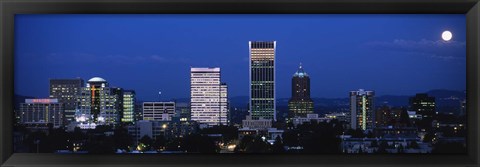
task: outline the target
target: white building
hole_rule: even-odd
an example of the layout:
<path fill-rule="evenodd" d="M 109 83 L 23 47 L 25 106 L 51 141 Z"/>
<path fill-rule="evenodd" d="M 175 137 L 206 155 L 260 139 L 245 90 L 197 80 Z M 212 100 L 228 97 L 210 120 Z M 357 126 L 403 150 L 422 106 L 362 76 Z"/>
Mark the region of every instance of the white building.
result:
<path fill-rule="evenodd" d="M 168 121 L 172 120 L 172 118 L 175 114 L 176 106 L 175 107 L 175 102 L 143 102 L 143 120 Z"/>
<path fill-rule="evenodd" d="M 260 118 L 256 120 L 252 119 L 252 117 L 251 115 L 247 115 L 245 120 L 242 120 L 242 127 L 245 128 L 259 130 L 265 130 L 272 127 L 272 121 L 274 120 L 268 119 L 266 119 Z"/>
<path fill-rule="evenodd" d="M 107 81 L 105 79 L 98 77 L 94 77 L 87 81 L 86 87 L 81 88 L 81 93 L 77 97 L 77 110 L 75 114 L 75 119 L 78 126 L 82 128 L 93 128 L 97 125 L 114 125 L 119 123 L 120 119 L 119 114 L 123 109 L 122 101 L 123 97 L 123 89 L 119 88 L 110 88 Z"/>
<path fill-rule="evenodd" d="M 319 118 L 318 114 L 307 114 L 307 116 L 305 117 L 296 117 L 292 118 L 292 122 L 295 127 L 297 127 L 299 125 L 303 124 L 307 122 L 313 122 L 311 121 L 320 122 L 328 122 L 333 119 L 330 118 L 320 117 Z"/>
<path fill-rule="evenodd" d="M 225 125 L 228 123 L 228 106 L 227 95 L 228 89 L 226 84 L 221 83 L 221 79 L 220 68 L 216 67 L 217 68 L 191 68 L 191 120 L 196 121 L 200 123 L 205 123 L 210 126 L 222 124 Z"/>

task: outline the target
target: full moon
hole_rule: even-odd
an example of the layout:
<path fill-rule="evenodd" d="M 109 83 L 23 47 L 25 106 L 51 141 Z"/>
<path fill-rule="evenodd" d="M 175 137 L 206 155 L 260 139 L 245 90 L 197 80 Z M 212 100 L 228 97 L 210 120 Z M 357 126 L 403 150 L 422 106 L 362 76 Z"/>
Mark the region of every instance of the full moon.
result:
<path fill-rule="evenodd" d="M 442 39 L 445 41 L 450 41 L 452 39 L 453 35 L 450 31 L 444 31 L 442 34 Z"/>

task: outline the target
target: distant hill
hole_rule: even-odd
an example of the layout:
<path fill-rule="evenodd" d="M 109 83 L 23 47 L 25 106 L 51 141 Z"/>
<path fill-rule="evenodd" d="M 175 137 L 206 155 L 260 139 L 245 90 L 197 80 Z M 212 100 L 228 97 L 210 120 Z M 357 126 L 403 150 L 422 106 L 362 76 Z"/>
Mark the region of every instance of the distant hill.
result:
<path fill-rule="evenodd" d="M 466 96 L 464 91 L 444 90 L 439 89 L 425 92 L 430 96 L 435 97 L 437 106 L 439 112 L 450 112 L 453 110 L 459 110 L 460 101 L 464 100 Z M 319 113 L 330 112 L 348 111 L 349 105 L 350 105 L 348 96 L 345 98 L 312 98 L 315 106 L 315 110 L 322 111 Z M 382 95 L 375 98 L 376 107 L 386 105 L 394 107 L 407 106 L 409 105 L 409 98 L 415 96 L 415 95 L 408 96 L 404 95 Z M 239 96 L 230 98 L 231 106 L 240 108 L 247 107 L 248 101 L 249 96 Z M 289 98 L 278 98 L 277 101 L 277 109 L 285 109 L 286 105 L 287 107 Z"/>
<path fill-rule="evenodd" d="M 436 98 L 437 110 L 440 112 L 450 112 L 454 110 L 456 111 L 460 109 L 459 108 L 460 102 L 464 100 L 466 96 L 465 92 L 463 91 L 437 89 L 418 93 L 425 93 Z M 316 112 L 317 110 L 321 112 L 318 113 L 330 112 L 349 111 L 349 97 L 341 98 L 327 98 L 313 97 Z M 409 96 L 405 95 L 387 95 L 377 96 L 375 100 L 375 104 L 378 108 L 378 106 L 386 105 L 394 107 L 408 106 L 409 102 L 409 98 L 416 95 L 413 94 Z M 249 96 L 236 96 L 229 98 L 231 108 L 232 107 L 241 108 L 246 109 L 248 106 Z M 277 110 L 288 110 L 288 102 L 289 98 L 277 98 Z M 176 99 L 165 100 L 168 101 L 184 102 L 186 103 L 190 102 L 190 98 L 178 98 Z"/>
<path fill-rule="evenodd" d="M 437 89 L 435 90 L 431 90 L 427 92 L 426 92 L 429 96 L 433 96 L 437 98 L 443 98 L 456 97 L 464 99 L 466 96 L 466 95 L 465 91 L 459 91 L 449 90 Z"/>

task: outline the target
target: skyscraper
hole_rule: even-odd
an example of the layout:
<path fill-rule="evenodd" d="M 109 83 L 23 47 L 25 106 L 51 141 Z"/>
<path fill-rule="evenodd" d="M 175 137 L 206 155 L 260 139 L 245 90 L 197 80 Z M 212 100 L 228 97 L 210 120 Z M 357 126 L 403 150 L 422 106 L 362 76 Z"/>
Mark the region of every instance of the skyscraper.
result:
<path fill-rule="evenodd" d="M 117 116 L 115 123 L 120 123 L 124 113 L 123 112 L 123 104 L 124 90 L 122 88 L 114 87 L 116 88 L 111 88 L 112 92 L 112 95 L 115 96 L 116 99 L 115 100 L 114 107 L 116 111 L 116 118 Z"/>
<path fill-rule="evenodd" d="M 105 79 L 98 77 L 94 77 L 87 81 L 86 87 L 81 88 L 81 94 L 77 98 L 77 104 L 78 102 L 76 117 L 76 122 L 87 125 L 80 125 L 81 127 L 88 128 L 94 128 L 95 125 L 102 124 L 107 124 L 114 125 L 120 121 L 119 116 L 121 109 L 122 105 L 120 105 L 123 97 L 123 90 L 120 88 L 110 88 L 107 81 Z"/>
<path fill-rule="evenodd" d="M 131 123 L 136 122 L 135 115 L 134 117 L 136 99 L 136 95 L 135 91 L 131 90 L 124 90 L 123 95 L 123 111 L 121 121 L 125 123 Z"/>
<path fill-rule="evenodd" d="M 58 102 L 64 105 L 64 123 L 67 124 L 75 120 L 75 112 L 77 104 L 76 101 L 76 96 L 80 95 L 81 89 L 84 85 L 84 80 L 80 78 L 76 78 L 74 79 L 50 79 L 49 92 L 50 93 L 49 97 L 51 98 L 58 99 Z"/>
<path fill-rule="evenodd" d="M 227 116 L 228 112 L 227 93 L 227 85 L 221 83 L 220 68 L 191 68 L 191 120 L 196 121 L 200 123 L 205 123 L 211 126 L 221 124 L 225 125 L 228 123 Z"/>
<path fill-rule="evenodd" d="M 249 67 L 250 87 L 250 104 L 249 108 L 251 117 L 253 120 L 264 119 L 270 119 L 276 121 L 275 79 L 275 59 L 276 41 L 265 42 L 261 41 L 250 41 L 249 44 L 250 68 Z"/>
<path fill-rule="evenodd" d="M 351 91 L 350 94 L 350 103 L 351 119 L 350 124 L 352 129 L 356 129 L 359 128 L 363 130 L 372 130 L 375 126 L 375 115 L 376 117 L 374 106 L 374 91 L 366 91 L 362 89 L 357 90 L 359 91 Z"/>
<path fill-rule="evenodd" d="M 301 64 L 300 64 L 299 68 L 292 78 L 292 95 L 290 100 L 289 101 L 289 110 L 294 117 L 306 117 L 308 113 L 309 114 L 313 113 L 313 107 L 314 109 L 313 101 L 310 97 L 310 79 L 308 75 L 304 70 Z"/>

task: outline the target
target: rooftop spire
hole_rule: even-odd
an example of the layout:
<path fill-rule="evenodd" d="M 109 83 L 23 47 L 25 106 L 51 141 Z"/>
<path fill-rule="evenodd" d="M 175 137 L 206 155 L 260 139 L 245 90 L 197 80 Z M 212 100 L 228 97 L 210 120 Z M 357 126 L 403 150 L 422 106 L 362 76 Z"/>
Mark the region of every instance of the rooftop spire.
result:
<path fill-rule="evenodd" d="M 301 62 L 297 71 L 294 75 L 294 77 L 303 77 L 307 76 L 308 78 L 308 75 L 304 70 Z"/>

